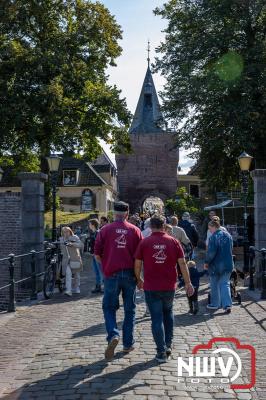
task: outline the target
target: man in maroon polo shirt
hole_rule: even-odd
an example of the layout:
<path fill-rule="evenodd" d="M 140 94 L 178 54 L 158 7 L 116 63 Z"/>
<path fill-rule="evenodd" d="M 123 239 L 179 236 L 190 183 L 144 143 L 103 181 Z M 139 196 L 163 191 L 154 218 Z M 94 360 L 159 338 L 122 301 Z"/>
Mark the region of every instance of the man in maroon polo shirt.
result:
<path fill-rule="evenodd" d="M 172 345 L 174 321 L 173 312 L 173 304 L 177 278 L 177 262 L 179 265 L 185 282 L 185 286 L 188 296 L 193 295 L 194 290 L 191 282 L 182 247 L 179 242 L 164 231 L 165 220 L 162 216 L 151 217 L 150 226 L 152 230 L 152 235 L 141 241 L 135 254 L 135 273 L 139 289 L 144 288 L 146 301 L 151 315 L 152 325 L 152 332 L 157 349 L 156 359 L 160 362 L 166 362 L 172 351 Z M 144 282 L 142 281 L 141 276 L 142 262 L 144 271 Z"/>
<path fill-rule="evenodd" d="M 105 352 L 105 356 L 107 360 L 112 359 L 116 347 L 119 341 L 119 332 L 116 321 L 116 313 L 119 308 L 119 295 L 122 290 L 124 310 L 123 335 L 123 349 L 125 353 L 133 350 L 134 338 L 133 333 L 134 329 L 136 302 L 135 304 L 136 281 L 134 270 L 134 254 L 142 238 L 141 230 L 127 221 L 129 209 L 128 203 L 120 202 L 114 203 L 114 213 L 115 221 L 112 223 L 103 227 L 98 234 L 96 239 L 94 251 L 97 261 L 101 263 L 104 277 L 103 311 L 106 325 L 108 345 Z"/>

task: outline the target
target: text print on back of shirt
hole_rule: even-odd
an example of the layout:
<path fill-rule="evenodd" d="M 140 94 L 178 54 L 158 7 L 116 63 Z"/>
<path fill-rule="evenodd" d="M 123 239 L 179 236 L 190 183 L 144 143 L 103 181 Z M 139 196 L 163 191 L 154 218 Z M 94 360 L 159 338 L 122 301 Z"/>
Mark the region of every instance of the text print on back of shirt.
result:
<path fill-rule="evenodd" d="M 126 236 L 125 236 L 128 232 L 127 230 L 121 229 L 116 229 L 116 233 L 120 235 L 115 239 L 115 241 L 117 244 L 117 248 L 125 248 L 127 243 L 126 238 Z"/>
<path fill-rule="evenodd" d="M 156 244 L 152 246 L 155 250 L 159 250 L 157 252 L 153 254 L 153 256 L 156 260 L 155 263 L 164 263 L 167 258 L 167 256 L 164 251 L 166 247 L 165 245 Z"/>

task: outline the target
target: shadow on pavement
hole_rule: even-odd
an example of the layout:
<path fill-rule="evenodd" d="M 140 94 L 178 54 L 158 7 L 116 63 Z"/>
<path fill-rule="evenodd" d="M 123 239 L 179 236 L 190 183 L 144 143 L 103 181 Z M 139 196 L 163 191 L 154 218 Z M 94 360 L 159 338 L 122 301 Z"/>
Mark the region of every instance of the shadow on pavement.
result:
<path fill-rule="evenodd" d="M 89 398 L 105 400 L 116 395 L 118 396 L 140 387 L 147 386 L 143 383 L 136 383 L 128 386 L 128 382 L 138 373 L 158 365 L 154 359 L 146 362 L 141 362 L 119 370 L 102 374 L 108 363 L 103 359 L 86 366 L 82 365 L 75 366 L 50 376 L 49 378 L 40 380 L 27 385 L 1 398 L 5 400 L 23 400 L 40 399 L 46 396 L 53 399 L 57 396 L 65 396 L 65 398 L 76 398 L 75 395 L 82 396 Z M 122 354 L 118 353 L 115 358 L 121 358 Z"/>

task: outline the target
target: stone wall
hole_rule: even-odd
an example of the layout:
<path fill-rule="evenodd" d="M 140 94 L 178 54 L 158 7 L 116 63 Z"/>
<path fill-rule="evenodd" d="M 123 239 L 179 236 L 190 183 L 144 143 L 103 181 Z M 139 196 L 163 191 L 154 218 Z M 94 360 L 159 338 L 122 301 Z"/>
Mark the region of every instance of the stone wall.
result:
<path fill-rule="evenodd" d="M 255 230 L 255 245 L 257 249 L 266 248 L 266 169 L 259 169 L 252 171 L 251 175 L 254 181 L 254 208 Z M 258 287 L 261 287 L 261 280 L 262 274 L 260 262 L 260 258 L 261 257 L 257 256 L 256 269 L 256 276 L 255 280 Z"/>
<path fill-rule="evenodd" d="M 43 173 L 22 173 L 18 175 L 22 182 L 22 188 L 21 193 L 11 192 L 0 193 L 0 258 L 6 258 L 11 252 L 17 256 L 23 254 L 28 253 L 32 250 L 38 251 L 43 250 L 44 234 L 44 181 L 48 178 Z M 31 275 L 31 256 L 15 259 L 15 281 L 27 277 Z M 15 284 L 15 292 L 17 301 L 24 299 L 29 296 L 31 288 L 31 281 Z M 9 261 L 0 261 L 0 267 L 1 271 L 0 280 L 0 287 L 4 286 L 9 283 Z M 0 290 L 0 309 L 6 309 L 9 289 Z M 37 255 L 37 272 L 44 270 L 43 255 Z"/>

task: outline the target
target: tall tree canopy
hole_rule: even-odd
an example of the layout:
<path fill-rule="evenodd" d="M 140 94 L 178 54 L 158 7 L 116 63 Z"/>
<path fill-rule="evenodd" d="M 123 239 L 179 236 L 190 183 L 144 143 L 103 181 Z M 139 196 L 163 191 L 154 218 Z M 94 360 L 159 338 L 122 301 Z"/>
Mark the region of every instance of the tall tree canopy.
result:
<path fill-rule="evenodd" d="M 168 21 L 165 40 L 157 50 L 159 54 L 156 60 L 155 69 L 163 74 L 167 82 L 163 93 L 164 109 L 167 115 L 178 128 L 178 142 L 183 145 L 196 148 L 195 156 L 200 159 L 201 173 L 208 183 L 209 188 L 224 189 L 236 181 L 238 174 L 237 158 L 244 149 L 256 158 L 257 164 L 266 166 L 266 17 L 266 0 L 168 0 L 161 9 L 156 9 L 155 13 Z"/>
<path fill-rule="evenodd" d="M 0 155 L 13 154 L 27 156 L 33 151 L 40 156 L 46 155 L 52 150 L 67 152 L 82 151 L 91 156 L 99 149 L 97 138 L 101 138 L 112 144 L 115 149 L 129 147 L 127 128 L 130 119 L 125 100 L 120 98 L 120 92 L 117 87 L 108 84 L 107 67 L 115 65 L 115 59 L 120 55 L 122 50 L 118 43 L 122 33 L 121 29 L 107 9 L 101 3 L 85 0 L 2 0 L 0 11 Z"/>

